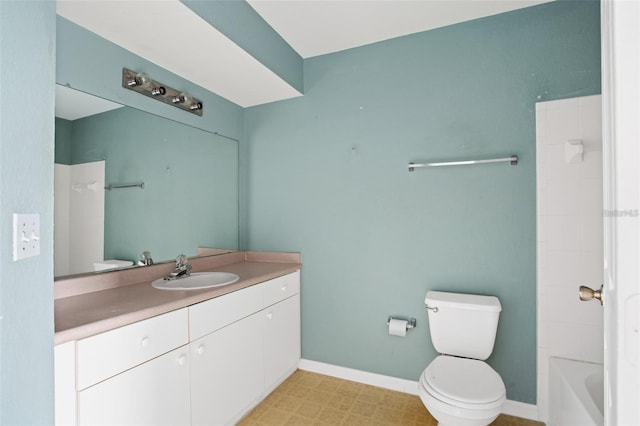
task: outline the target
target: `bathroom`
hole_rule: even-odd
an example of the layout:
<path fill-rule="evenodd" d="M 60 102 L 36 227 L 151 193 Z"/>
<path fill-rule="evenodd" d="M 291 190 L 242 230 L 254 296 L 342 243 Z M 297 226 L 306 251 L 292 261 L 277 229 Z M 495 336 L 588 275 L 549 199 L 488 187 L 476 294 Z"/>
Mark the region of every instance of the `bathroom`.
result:
<path fill-rule="evenodd" d="M 228 114 L 237 120 L 231 124 L 219 118 L 211 129 L 233 129 L 241 135 L 240 218 L 240 248 L 297 251 L 303 253 L 302 334 L 303 358 L 413 381 L 435 353 L 428 343 L 424 293 L 432 288 L 497 295 L 504 306 L 494 352 L 490 361 L 506 383 L 509 400 L 530 406 L 536 404 L 536 267 L 535 102 L 600 93 L 600 60 L 599 3 L 556 2 L 456 25 L 335 54 L 304 60 L 305 96 Z M 52 372 L 41 354 L 50 353 L 52 305 L 40 292 L 50 295 L 53 255 L 47 245 L 34 272 L 3 260 L 2 420 L 11 423 L 46 423 L 52 407 L 52 389 L 31 384 L 52 382 Z M 407 161 L 519 154 L 518 166 L 406 171 Z M 20 336 L 6 327 L 18 321 L 11 300 L 23 301 L 29 315 L 25 330 L 37 337 L 25 356 L 9 348 Z M 387 334 L 386 320 L 390 314 L 417 317 L 418 327 L 401 340 Z M 52 212 L 49 184 L 34 181 L 45 201 L 24 201 L 2 208 L 5 219 L 18 207 Z M 46 153 L 33 159 L 42 178 L 48 181 L 52 147 L 47 144 Z M 51 94 L 54 79 L 52 70 L 46 81 L 34 81 L 33 93 Z M 23 282 L 23 276 L 38 284 L 38 293 L 25 286 L 9 289 L 5 282 Z M 33 419 L 24 418 L 24 393 L 34 398 Z M 43 18 L 47 24 L 40 29 L 51 37 L 51 18 Z M 14 370 L 10 367 L 28 362 L 33 370 Z M 41 65 L 41 59 L 32 59 L 28 66 Z M 37 106 L 51 115 L 51 105 Z M 12 117 L 2 104 L 3 119 Z M 3 195 L 10 182 L 2 180 Z M 26 378 L 11 376 L 24 371 Z M 51 229 L 53 219 L 44 222 Z"/>

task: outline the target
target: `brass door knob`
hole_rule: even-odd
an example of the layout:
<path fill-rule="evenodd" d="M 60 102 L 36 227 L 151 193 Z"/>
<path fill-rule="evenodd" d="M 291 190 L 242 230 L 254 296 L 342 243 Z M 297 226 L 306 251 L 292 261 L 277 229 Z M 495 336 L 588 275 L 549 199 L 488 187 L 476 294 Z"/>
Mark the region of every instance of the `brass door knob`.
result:
<path fill-rule="evenodd" d="M 579 286 L 579 296 L 581 301 L 586 301 L 596 299 L 603 305 L 603 295 L 602 291 L 604 287 L 601 285 L 600 289 L 594 290 L 589 287 L 585 286 Z"/>

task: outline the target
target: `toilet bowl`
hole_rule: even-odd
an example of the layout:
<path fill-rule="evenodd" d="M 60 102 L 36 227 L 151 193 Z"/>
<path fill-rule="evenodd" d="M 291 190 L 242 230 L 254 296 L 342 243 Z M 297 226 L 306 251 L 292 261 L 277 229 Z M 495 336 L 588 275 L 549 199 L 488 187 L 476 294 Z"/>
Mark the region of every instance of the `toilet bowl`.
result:
<path fill-rule="evenodd" d="M 419 395 L 424 405 L 441 426 L 448 425 L 481 426 L 490 424 L 501 412 L 502 407 L 506 399 L 506 390 L 503 382 L 498 373 L 483 361 L 442 355 L 434 359 L 424 371 L 419 379 Z"/>
<path fill-rule="evenodd" d="M 422 374 L 419 381 L 419 396 L 427 409 L 440 425 L 485 426 L 489 424 L 500 414 L 506 398 L 506 388 L 499 374 L 484 361 L 489 357 L 493 350 L 501 306 L 497 297 L 429 291 L 425 300 L 428 309 L 429 325 L 432 343 L 437 351 L 442 354 L 431 361 Z"/>

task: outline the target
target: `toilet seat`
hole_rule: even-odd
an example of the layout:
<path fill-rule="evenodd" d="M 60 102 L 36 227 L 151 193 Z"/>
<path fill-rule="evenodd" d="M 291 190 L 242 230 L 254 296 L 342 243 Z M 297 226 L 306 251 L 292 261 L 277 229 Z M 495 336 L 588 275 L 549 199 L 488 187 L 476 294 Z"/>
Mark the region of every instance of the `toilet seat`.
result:
<path fill-rule="evenodd" d="M 472 409 L 488 409 L 501 406 L 506 399 L 506 390 L 503 382 L 499 374 L 483 361 L 472 359 L 443 355 L 434 359 L 424 371 L 420 379 L 421 384 L 428 393 L 439 400 L 457 407 Z"/>

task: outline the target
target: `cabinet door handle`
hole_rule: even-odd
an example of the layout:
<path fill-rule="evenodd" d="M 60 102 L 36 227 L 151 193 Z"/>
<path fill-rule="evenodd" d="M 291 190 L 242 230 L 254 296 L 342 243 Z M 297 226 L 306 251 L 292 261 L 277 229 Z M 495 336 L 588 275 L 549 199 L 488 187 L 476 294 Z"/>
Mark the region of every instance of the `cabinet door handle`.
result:
<path fill-rule="evenodd" d="M 203 355 L 205 351 L 205 346 L 203 345 L 199 345 L 196 350 L 197 354 L 199 355 Z"/>
<path fill-rule="evenodd" d="M 181 354 L 178 358 L 178 363 L 179 365 L 184 366 L 186 364 L 187 358 L 186 354 Z"/>
<path fill-rule="evenodd" d="M 287 286 L 288 285 L 284 284 L 281 286 L 281 290 L 284 292 L 288 291 L 287 290 Z"/>
<path fill-rule="evenodd" d="M 139 343 L 142 348 L 145 348 L 149 346 L 150 339 L 146 336 L 140 340 L 140 343 Z"/>
<path fill-rule="evenodd" d="M 270 320 L 273 318 L 273 313 L 272 311 L 268 313 L 267 312 L 266 317 L 269 321 Z"/>

